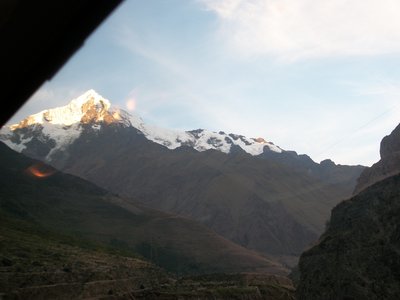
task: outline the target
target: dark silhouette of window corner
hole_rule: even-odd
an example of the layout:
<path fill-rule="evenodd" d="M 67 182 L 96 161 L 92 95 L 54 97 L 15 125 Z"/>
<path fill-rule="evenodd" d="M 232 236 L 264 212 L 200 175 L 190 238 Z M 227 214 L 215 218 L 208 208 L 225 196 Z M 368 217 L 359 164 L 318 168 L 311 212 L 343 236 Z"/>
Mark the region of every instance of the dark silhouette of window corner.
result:
<path fill-rule="evenodd" d="M 1 111 L 0 126 L 4 125 L 8 120 L 37 89 L 46 81 L 50 79 L 83 44 L 85 40 L 123 0 L 40 0 L 36 1 L 24 0 L 1 0 L 0 5 L 0 35 L 1 41 L 0 50 L 1 70 L 2 74 L 1 85 L 2 107 Z"/>

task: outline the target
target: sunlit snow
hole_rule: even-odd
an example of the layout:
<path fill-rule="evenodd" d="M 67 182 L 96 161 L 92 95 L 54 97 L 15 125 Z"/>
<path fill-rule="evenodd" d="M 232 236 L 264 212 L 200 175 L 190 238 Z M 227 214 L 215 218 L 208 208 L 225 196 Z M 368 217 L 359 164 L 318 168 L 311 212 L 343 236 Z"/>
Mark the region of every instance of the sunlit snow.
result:
<path fill-rule="evenodd" d="M 0 140 L 7 144 L 11 148 L 19 152 L 23 151 L 26 147 L 26 145 L 32 138 L 25 138 L 21 135 L 19 143 L 15 142 L 11 142 L 10 137 L 16 129 L 30 126 L 34 126 L 41 129 L 42 137 L 49 138 L 55 142 L 55 146 L 46 157 L 50 160 L 54 152 L 65 148 L 81 135 L 83 128 L 81 122 L 86 113 L 88 105 L 95 106 L 95 111 L 100 113 L 96 118 L 96 123 L 90 126 L 97 131 L 101 129 L 101 122 L 104 121 L 104 112 L 113 117 L 113 121 L 121 124 L 127 127 L 131 126 L 141 131 L 147 139 L 171 149 L 175 149 L 182 146 L 188 146 L 192 147 L 198 151 L 203 151 L 212 149 L 227 153 L 231 151 L 232 144 L 238 146 L 246 152 L 254 156 L 263 153 L 265 147 L 270 150 L 276 152 L 282 152 L 281 148 L 261 138 L 249 138 L 239 135 L 213 132 L 206 130 L 183 131 L 167 129 L 145 124 L 141 118 L 116 107 L 112 107 L 110 101 L 101 96 L 93 90 L 89 90 L 77 98 L 72 100 L 68 105 L 57 108 L 45 110 L 33 115 L 29 116 L 18 124 L 14 124 L 7 128 L 2 128 L 0 132 Z"/>

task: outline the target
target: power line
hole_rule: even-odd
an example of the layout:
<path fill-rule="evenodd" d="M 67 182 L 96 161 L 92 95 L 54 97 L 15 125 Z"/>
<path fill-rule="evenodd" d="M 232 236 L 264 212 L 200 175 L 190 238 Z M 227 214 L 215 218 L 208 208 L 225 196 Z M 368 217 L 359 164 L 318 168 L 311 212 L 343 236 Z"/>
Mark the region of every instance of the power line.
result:
<path fill-rule="evenodd" d="M 353 136 L 359 131 L 362 129 L 363 129 L 376 121 L 389 113 L 400 106 L 397 104 L 386 110 L 382 113 L 373 118 L 361 126 L 356 129 L 351 133 L 345 137 L 339 140 L 332 144 L 316 155 L 316 156 L 320 157 L 319 156 L 325 153 L 332 148 L 343 142 L 347 140 Z"/>

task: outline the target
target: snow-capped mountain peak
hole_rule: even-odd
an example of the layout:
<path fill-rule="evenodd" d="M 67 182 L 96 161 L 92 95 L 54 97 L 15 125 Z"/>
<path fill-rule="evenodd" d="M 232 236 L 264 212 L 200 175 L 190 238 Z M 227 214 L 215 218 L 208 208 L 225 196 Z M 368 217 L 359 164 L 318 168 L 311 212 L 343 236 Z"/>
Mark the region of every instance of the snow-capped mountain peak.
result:
<path fill-rule="evenodd" d="M 47 144 L 51 149 L 46 157 L 50 161 L 52 155 L 59 150 L 63 150 L 79 138 L 82 132 L 91 128 L 94 132 L 99 131 L 101 127 L 112 124 L 119 124 L 125 127 L 134 127 L 149 140 L 164 146 L 170 149 L 174 149 L 183 146 L 188 146 L 200 151 L 212 149 L 227 153 L 231 153 L 232 147 L 239 147 L 251 155 L 259 155 L 266 149 L 276 152 L 282 152 L 282 149 L 270 142 L 266 141 L 262 138 L 250 138 L 240 135 L 209 131 L 201 129 L 188 131 L 171 130 L 145 124 L 140 117 L 134 116 L 123 110 L 112 106 L 110 102 L 93 90 L 89 90 L 80 96 L 72 100 L 66 106 L 45 110 L 33 115 L 29 116 L 17 124 L 12 125 L 7 128 L 3 127 L 0 131 L 0 140 L 7 144 L 12 149 L 21 152 L 35 139 Z"/>
<path fill-rule="evenodd" d="M 90 89 L 83 94 L 77 98 L 71 100 L 70 105 L 73 104 L 79 107 L 81 107 L 89 101 L 92 99 L 95 104 L 101 104 L 106 105 L 108 109 L 111 105 L 110 101 L 106 99 L 95 91 L 96 90 Z"/>
<path fill-rule="evenodd" d="M 112 121 L 113 117 L 113 113 L 109 112 L 111 105 L 110 101 L 106 99 L 93 90 L 89 90 L 77 98 L 70 101 L 70 103 L 64 106 L 56 108 L 44 110 L 36 114 L 29 116 L 17 124 L 11 125 L 11 129 L 23 128 L 31 125 L 48 123 L 55 125 L 71 126 L 73 124 L 81 122 L 82 123 L 88 123 L 91 121 Z"/>

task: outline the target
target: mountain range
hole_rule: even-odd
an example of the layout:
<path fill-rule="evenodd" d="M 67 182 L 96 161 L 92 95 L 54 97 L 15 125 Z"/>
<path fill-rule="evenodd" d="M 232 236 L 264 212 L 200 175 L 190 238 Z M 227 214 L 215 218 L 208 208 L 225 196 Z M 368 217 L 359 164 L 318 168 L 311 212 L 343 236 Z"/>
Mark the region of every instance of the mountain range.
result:
<path fill-rule="evenodd" d="M 345 166 L 326 160 L 318 164 L 306 155 L 299 155 L 293 151 L 287 151 L 262 138 L 248 138 L 241 135 L 211 132 L 203 129 L 188 131 L 167 130 L 145 124 L 141 119 L 111 105 L 110 101 L 91 90 L 62 107 L 43 111 L 27 117 L 18 124 L 1 128 L 0 140 L 13 149 L 32 158 L 43 161 L 64 172 L 83 178 L 121 197 L 133 199 L 140 205 L 199 222 L 234 243 L 290 265 L 294 264 L 294 259 L 323 232 L 332 208 L 341 201 L 351 196 L 359 176 L 365 168 L 361 166 Z"/>
<path fill-rule="evenodd" d="M 64 107 L 49 109 L 27 117 L 19 123 L 0 130 L 0 174 L 0 234 L 3 242 L 0 246 L 0 295 L 17 298 L 90 297 L 94 298 L 121 299 L 150 297 L 160 299 L 180 298 L 217 299 L 295 299 L 292 283 L 286 276 L 301 254 L 300 261 L 291 276 L 296 281 L 296 299 L 397 299 L 400 294 L 399 197 L 400 175 L 400 125 L 381 141 L 381 160 L 371 167 L 338 165 L 329 159 L 316 164 L 310 157 L 286 150 L 263 139 L 200 129 L 188 131 L 168 130 L 145 124 L 140 118 L 112 106 L 108 101 L 91 89 Z"/>

